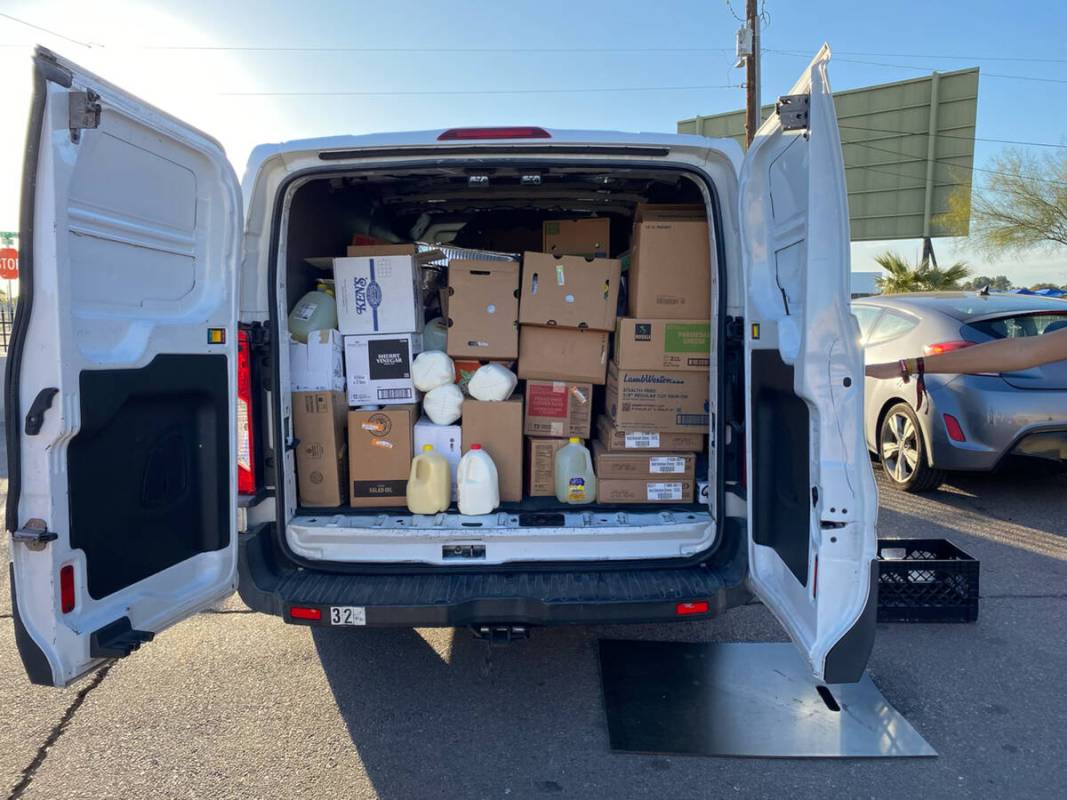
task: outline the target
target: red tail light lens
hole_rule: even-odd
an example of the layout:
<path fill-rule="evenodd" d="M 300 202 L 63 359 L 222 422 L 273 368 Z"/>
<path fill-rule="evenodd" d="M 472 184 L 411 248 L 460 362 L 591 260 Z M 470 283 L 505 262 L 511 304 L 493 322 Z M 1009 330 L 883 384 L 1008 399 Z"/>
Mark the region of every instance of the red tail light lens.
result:
<path fill-rule="evenodd" d="M 696 602 L 678 603 L 676 606 L 676 615 L 682 616 L 689 615 L 703 614 L 709 612 L 709 605 L 708 601 L 694 601 Z"/>
<path fill-rule="evenodd" d="M 945 413 L 943 417 L 947 433 L 952 440 L 958 442 L 966 442 L 966 437 L 958 420 L 951 414 Z"/>
<path fill-rule="evenodd" d="M 60 568 L 60 589 L 61 609 L 62 613 L 67 614 L 74 610 L 76 603 L 74 567 L 71 563 Z"/>
<path fill-rule="evenodd" d="M 963 340 L 955 340 L 927 345 L 924 349 L 924 355 L 929 356 L 936 355 L 966 348 L 975 344 L 974 342 Z"/>
<path fill-rule="evenodd" d="M 251 423 L 252 417 L 252 390 L 250 341 L 248 331 L 238 331 L 237 382 L 237 471 L 238 493 L 247 495 L 255 494 L 254 440 Z"/>
<path fill-rule="evenodd" d="M 544 128 L 529 126 L 520 126 L 518 127 L 491 127 L 469 128 L 455 128 L 447 130 L 438 136 L 438 141 L 483 140 L 510 139 L 546 139 L 552 137 Z"/>
<path fill-rule="evenodd" d="M 301 607 L 295 606 L 290 608 L 290 616 L 295 619 L 310 621 L 320 621 L 322 617 L 321 609 L 309 607 Z"/>

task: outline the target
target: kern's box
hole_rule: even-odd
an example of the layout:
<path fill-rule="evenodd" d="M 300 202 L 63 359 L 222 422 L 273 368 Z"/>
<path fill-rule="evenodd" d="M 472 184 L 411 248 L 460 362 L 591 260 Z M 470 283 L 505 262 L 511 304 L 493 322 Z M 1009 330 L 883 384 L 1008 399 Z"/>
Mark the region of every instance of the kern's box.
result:
<path fill-rule="evenodd" d="M 600 441 L 594 441 L 593 446 L 593 455 L 597 479 L 633 479 L 656 480 L 693 479 L 695 475 L 695 453 L 622 451 L 610 451 Z"/>
<path fill-rule="evenodd" d="M 617 429 L 608 415 L 600 415 L 597 420 L 597 439 L 607 451 L 648 451 L 699 452 L 703 450 L 705 434 L 700 432 L 662 432 L 649 430 L 625 432 Z"/>
<path fill-rule="evenodd" d="M 610 335 L 604 331 L 531 326 L 523 325 L 520 331 L 518 377 L 523 379 L 566 380 L 602 385 L 606 379 Z"/>
<path fill-rule="evenodd" d="M 462 453 L 462 426 L 458 424 L 446 425 L 435 424 L 427 416 L 421 415 L 414 427 L 414 450 L 416 454 L 423 452 L 423 447 L 428 444 L 432 446 L 435 452 L 442 456 L 449 464 L 453 501 L 457 496 L 457 474 L 458 466 Z"/>
<path fill-rule="evenodd" d="M 422 350 L 422 334 L 408 333 L 370 336 L 344 336 L 348 404 L 352 406 L 401 404 L 414 402 L 419 398 L 411 378 L 411 365 L 415 355 Z"/>
<path fill-rule="evenodd" d="M 614 344 L 614 361 L 622 369 L 671 370 L 692 371 L 709 369 L 710 337 L 710 326 L 708 320 L 664 320 L 624 318 L 618 320 Z"/>
<path fill-rule="evenodd" d="M 423 313 L 418 284 L 419 270 L 416 259 L 416 249 L 414 245 L 348 248 L 349 255 L 356 253 L 355 257 L 337 258 L 333 260 L 336 302 L 339 331 L 345 335 L 361 335 L 421 332 L 423 327 Z"/>
<path fill-rule="evenodd" d="M 299 501 L 301 506 L 316 507 L 336 507 L 346 502 L 347 484 L 345 428 L 347 407 L 343 393 L 339 391 L 310 391 L 292 393 L 293 433 L 298 442 L 295 452 Z"/>
<path fill-rule="evenodd" d="M 490 360 L 502 360 L 515 359 L 518 355 L 518 292 L 520 267 L 518 262 L 453 260 L 449 262 L 447 315 L 448 321 L 447 354 L 455 358 Z"/>
<path fill-rule="evenodd" d="M 354 507 L 402 507 L 406 505 L 406 491 L 412 458 L 413 428 L 417 406 L 410 404 L 371 411 L 349 410 L 348 418 L 350 505 Z"/>
<path fill-rule="evenodd" d="M 610 254 L 610 219 L 606 217 L 580 219 L 545 221 L 542 227 L 542 252 L 558 255 L 572 255 L 593 258 L 607 258 Z"/>
<path fill-rule="evenodd" d="M 605 406 L 615 426 L 622 431 L 707 432 L 709 423 L 709 377 L 707 372 L 678 372 L 635 370 L 623 370 L 610 363 L 605 391 Z"/>
<path fill-rule="evenodd" d="M 463 451 L 467 452 L 472 444 L 479 443 L 492 459 L 498 471 L 500 500 L 507 502 L 521 502 L 523 493 L 523 398 L 513 398 L 500 402 L 479 401 L 472 399 L 464 399 L 462 433 Z"/>
<path fill-rule="evenodd" d="M 290 385 L 293 392 L 345 391 L 342 338 L 337 330 L 329 329 L 310 332 L 307 343 L 289 341 Z"/>
<path fill-rule="evenodd" d="M 576 329 L 581 328 L 611 332 L 615 330 L 616 309 L 622 263 L 613 259 L 588 259 L 576 256 L 558 256 L 546 253 L 526 252 L 523 259 L 519 317 L 520 324 Z"/>
<path fill-rule="evenodd" d="M 710 280 L 711 268 L 708 226 L 705 205 L 640 204 L 636 211 L 628 277 L 629 313 L 631 317 L 683 319 L 710 319 Z"/>
<path fill-rule="evenodd" d="M 527 438 L 527 493 L 531 496 L 555 496 L 555 455 L 558 450 L 568 443 L 568 439 L 560 438 L 531 438 Z"/>
<path fill-rule="evenodd" d="M 589 438 L 591 428 L 593 389 L 592 384 L 559 381 L 527 380 L 526 385 L 524 435 L 531 436 L 561 438 L 576 437 L 584 439 Z"/>
<path fill-rule="evenodd" d="M 665 476 L 661 478 L 649 480 L 613 479 L 598 479 L 597 490 L 597 502 L 606 504 L 635 503 L 641 504 L 650 503 L 692 503 L 694 495 L 694 482 L 692 478 L 676 479 Z"/>

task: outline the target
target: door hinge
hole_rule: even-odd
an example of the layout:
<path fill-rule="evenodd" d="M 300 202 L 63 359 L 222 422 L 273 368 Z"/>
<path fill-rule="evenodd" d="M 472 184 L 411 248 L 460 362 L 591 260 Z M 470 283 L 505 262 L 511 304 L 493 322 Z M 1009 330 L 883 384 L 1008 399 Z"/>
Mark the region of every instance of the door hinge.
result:
<path fill-rule="evenodd" d="M 11 535 L 14 542 L 25 544 L 29 550 L 42 551 L 48 543 L 57 539 L 59 534 L 47 530 L 47 524 L 41 519 L 34 518 L 27 521 L 24 526 L 14 531 Z"/>
<path fill-rule="evenodd" d="M 776 103 L 776 110 L 783 130 L 806 130 L 809 126 L 810 95 L 806 94 L 788 95 L 780 97 Z"/>
<path fill-rule="evenodd" d="M 99 100 L 99 95 L 91 90 L 83 91 L 73 91 L 68 93 L 69 109 L 68 125 L 70 130 L 71 142 L 76 143 L 80 141 L 81 129 L 96 129 L 100 123 L 101 107 Z"/>

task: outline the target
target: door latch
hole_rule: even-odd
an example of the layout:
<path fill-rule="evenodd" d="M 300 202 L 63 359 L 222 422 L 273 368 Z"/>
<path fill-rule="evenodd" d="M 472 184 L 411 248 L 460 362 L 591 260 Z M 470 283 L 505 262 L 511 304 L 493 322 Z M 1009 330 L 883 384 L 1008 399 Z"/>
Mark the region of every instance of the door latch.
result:
<path fill-rule="evenodd" d="M 59 534 L 47 530 L 47 524 L 41 519 L 34 518 L 27 521 L 25 525 L 12 533 L 12 540 L 26 545 L 29 550 L 40 551 L 44 549 L 48 543 L 57 539 Z"/>
<path fill-rule="evenodd" d="M 68 125 L 72 142 L 78 144 L 82 129 L 96 129 L 100 123 L 101 107 L 98 94 L 90 89 L 85 91 L 73 91 L 68 94 Z"/>
<path fill-rule="evenodd" d="M 783 130 L 807 130 L 809 125 L 810 95 L 804 93 L 798 95 L 787 95 L 780 97 L 776 103 L 776 112 Z"/>

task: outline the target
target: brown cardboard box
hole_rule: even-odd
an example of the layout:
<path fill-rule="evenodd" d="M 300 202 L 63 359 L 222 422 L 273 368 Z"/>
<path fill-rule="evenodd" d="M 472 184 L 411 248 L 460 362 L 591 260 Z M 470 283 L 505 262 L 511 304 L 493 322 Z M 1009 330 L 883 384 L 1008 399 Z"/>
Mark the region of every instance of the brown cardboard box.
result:
<path fill-rule="evenodd" d="M 694 481 L 690 478 L 682 479 L 672 476 L 663 476 L 653 480 L 610 479 L 606 480 L 597 479 L 597 502 L 610 504 L 615 503 L 692 503 L 694 495 Z"/>
<path fill-rule="evenodd" d="M 554 470 L 554 461 L 555 453 L 569 441 L 565 438 L 535 438 L 529 437 L 528 442 L 527 479 L 527 493 L 531 496 L 551 496 L 555 494 Z"/>
<path fill-rule="evenodd" d="M 637 207 L 631 251 L 631 261 L 628 280 L 629 313 L 631 317 L 683 319 L 708 319 L 710 315 L 710 276 L 712 271 L 706 210 L 703 205 L 656 205 L 642 204 Z"/>
<path fill-rule="evenodd" d="M 603 331 L 566 329 L 523 325 L 520 329 L 520 347 L 518 377 L 525 379 L 551 379 L 568 380 L 602 385 L 606 379 L 610 335 Z"/>
<path fill-rule="evenodd" d="M 662 320 L 623 318 L 618 320 L 614 343 L 614 362 L 622 369 L 679 370 L 693 371 L 709 369 L 710 325 L 707 320 Z"/>
<path fill-rule="evenodd" d="M 453 260 L 449 262 L 448 275 L 449 285 L 447 355 L 460 358 L 495 359 L 515 359 L 518 354 L 518 302 L 519 266 L 518 262 Z"/>
<path fill-rule="evenodd" d="M 352 507 L 401 507 L 406 505 L 406 491 L 412 456 L 413 427 L 418 406 L 412 404 L 385 407 L 375 411 L 352 410 L 348 413 L 350 501 Z"/>
<path fill-rule="evenodd" d="M 315 392 L 294 392 L 292 396 L 293 432 L 298 442 L 295 450 L 299 501 L 301 506 L 334 507 L 344 504 L 347 495 L 345 430 L 347 405 L 343 391 L 319 391 Z"/>
<path fill-rule="evenodd" d="M 515 397 L 503 402 L 488 402 L 471 399 L 464 400 L 463 409 L 462 444 L 463 452 L 468 452 L 472 443 L 479 443 L 493 460 L 498 472 L 500 499 L 506 502 L 520 502 L 523 497 L 523 432 L 523 398 Z"/>
<path fill-rule="evenodd" d="M 663 452 L 700 452 L 704 449 L 705 434 L 701 432 L 678 432 L 638 431 L 624 432 L 617 429 L 611 419 L 606 415 L 600 415 L 597 420 L 597 429 L 598 441 L 609 451 L 632 451 L 637 450 Z"/>
<path fill-rule="evenodd" d="M 544 221 L 542 231 L 542 252 L 560 255 L 572 255 L 599 258 L 607 258 L 610 254 L 610 219 L 605 217 L 568 220 Z"/>
<path fill-rule="evenodd" d="M 617 259 L 588 259 L 577 256 L 556 256 L 551 254 L 526 252 L 523 261 L 519 321 L 525 325 L 549 325 L 564 328 L 584 328 L 614 332 L 621 266 Z"/>
<path fill-rule="evenodd" d="M 704 432 L 708 430 L 709 377 L 707 372 L 675 372 L 632 370 L 622 370 L 610 363 L 605 391 L 605 406 L 615 426 L 622 431 L 695 431 Z"/>
<path fill-rule="evenodd" d="M 524 432 L 527 436 L 550 437 L 570 437 L 589 438 L 591 428 L 592 384 L 557 381 L 527 380 L 525 392 L 525 413 Z"/>
<path fill-rule="evenodd" d="M 670 480 L 693 479 L 695 470 L 695 454 L 691 452 L 687 453 L 673 452 L 610 451 L 600 441 L 594 441 L 593 446 L 593 454 L 597 479 L 623 479 Z"/>

